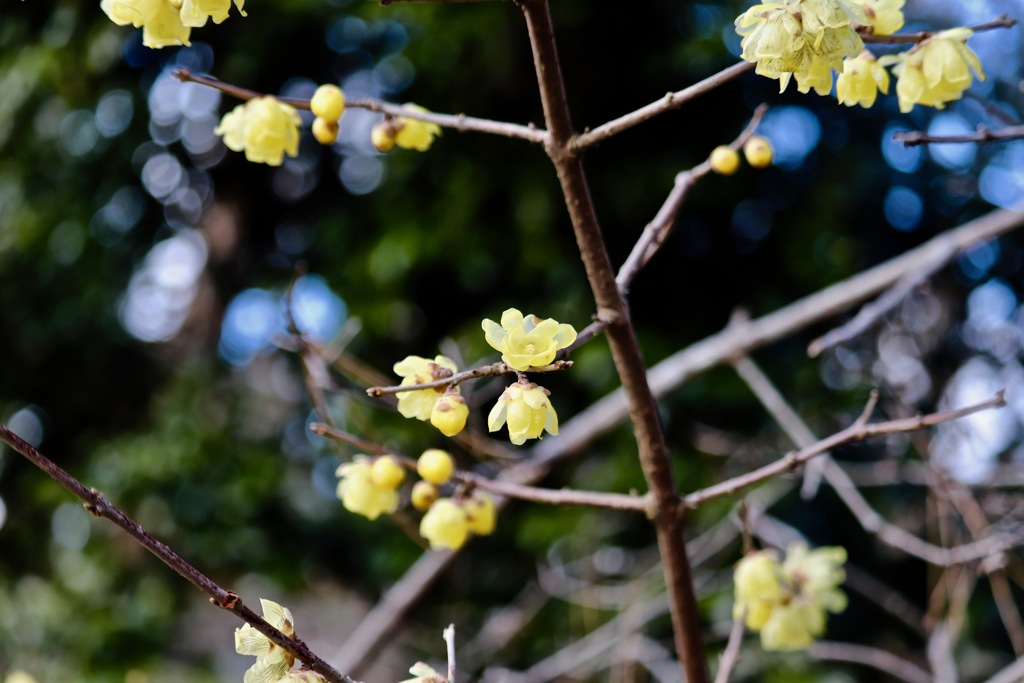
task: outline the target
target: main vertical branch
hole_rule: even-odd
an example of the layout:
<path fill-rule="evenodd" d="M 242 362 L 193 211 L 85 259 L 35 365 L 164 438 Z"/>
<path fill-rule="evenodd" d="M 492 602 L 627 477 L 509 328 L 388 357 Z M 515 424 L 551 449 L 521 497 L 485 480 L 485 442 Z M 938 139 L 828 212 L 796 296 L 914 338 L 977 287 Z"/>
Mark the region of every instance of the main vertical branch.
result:
<path fill-rule="evenodd" d="M 689 683 L 706 683 L 708 679 L 705 652 L 690 565 L 686 552 L 683 521 L 675 513 L 678 495 L 671 467 L 670 456 L 626 302 L 619 290 L 601 233 L 580 156 L 572 147 L 573 132 L 547 0 L 521 0 L 529 32 L 549 137 L 546 146 L 560 181 L 580 252 L 595 299 L 599 318 L 604 322 L 614 361 L 626 394 L 643 472 L 653 496 L 652 506 L 648 513 L 656 529 L 670 603 L 676 646 L 685 680 Z"/>

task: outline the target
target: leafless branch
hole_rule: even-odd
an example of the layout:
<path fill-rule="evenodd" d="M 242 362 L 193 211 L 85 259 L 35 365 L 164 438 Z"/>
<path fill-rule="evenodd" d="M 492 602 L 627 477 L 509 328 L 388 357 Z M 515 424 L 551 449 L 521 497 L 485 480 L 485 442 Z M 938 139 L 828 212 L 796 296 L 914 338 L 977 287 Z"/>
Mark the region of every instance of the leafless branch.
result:
<path fill-rule="evenodd" d="M 505 363 L 500 362 L 489 365 L 463 371 L 442 379 L 420 384 L 385 386 L 374 386 L 366 389 L 367 396 L 376 397 L 388 394 L 436 388 L 453 387 L 465 381 L 490 376 L 517 373 L 518 371 Z M 573 362 L 568 360 L 558 360 L 548 365 L 529 369 L 527 373 L 540 373 L 564 370 L 572 367 Z"/>
<path fill-rule="evenodd" d="M 942 31 L 924 31 L 913 33 L 886 35 L 875 35 L 866 31 L 861 31 L 861 37 L 865 43 L 884 44 L 898 44 L 921 43 Z M 1017 20 L 1004 14 L 991 21 L 966 27 L 975 33 L 1000 28 L 1011 28 L 1017 24 Z"/>
<path fill-rule="evenodd" d="M 994 130 L 980 125 L 976 132 L 972 133 L 951 135 L 934 135 L 921 131 L 900 131 L 893 134 L 894 140 L 903 142 L 904 146 L 909 147 L 925 144 L 936 143 L 973 143 L 982 144 L 1012 140 L 1024 138 L 1024 126 L 1010 126 Z"/>
<path fill-rule="evenodd" d="M 931 675 L 914 664 L 886 651 L 857 644 L 820 641 L 809 647 L 808 653 L 815 659 L 848 662 L 867 666 L 910 683 L 933 683 Z"/>
<path fill-rule="evenodd" d="M 739 659 L 743 635 L 745 630 L 744 621 L 746 617 L 746 610 L 740 618 L 734 619 L 726 647 L 720 658 L 719 668 L 714 679 L 714 683 L 727 683 L 733 668 Z"/>

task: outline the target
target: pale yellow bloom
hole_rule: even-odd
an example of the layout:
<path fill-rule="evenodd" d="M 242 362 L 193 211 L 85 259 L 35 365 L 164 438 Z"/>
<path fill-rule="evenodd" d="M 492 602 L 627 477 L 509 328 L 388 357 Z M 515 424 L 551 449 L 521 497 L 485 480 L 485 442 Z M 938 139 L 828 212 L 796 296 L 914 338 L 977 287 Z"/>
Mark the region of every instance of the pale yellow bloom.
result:
<path fill-rule="evenodd" d="M 427 151 L 435 138 L 441 134 L 441 129 L 439 125 L 405 117 L 399 117 L 394 124 L 396 131 L 394 141 L 399 147 L 421 151 Z M 405 103 L 406 107 L 426 113 L 429 111 L 418 105 L 411 103 Z"/>
<path fill-rule="evenodd" d="M 283 679 L 294 663 L 294 657 L 250 625 L 246 624 L 235 632 L 235 647 L 238 654 L 257 656 L 257 661 L 245 672 L 244 683 L 269 683 Z M 263 616 L 266 621 L 287 636 L 295 637 L 294 620 L 289 610 L 270 600 L 261 599 Z"/>
<path fill-rule="evenodd" d="M 891 35 L 904 26 L 904 16 L 902 10 L 906 0 L 857 0 L 862 7 L 867 17 L 867 25 L 871 26 L 875 35 Z"/>
<path fill-rule="evenodd" d="M 414 666 L 410 668 L 409 672 L 414 675 L 414 678 L 402 681 L 399 683 L 444 683 L 448 680 L 431 667 L 423 662 L 417 662 Z"/>
<path fill-rule="evenodd" d="M 488 415 L 488 428 L 490 432 L 498 431 L 507 421 L 510 440 L 514 445 L 522 445 L 527 439 L 540 438 L 544 430 L 553 435 L 558 435 L 558 420 L 557 415 L 548 397 L 550 392 L 536 384 L 519 382 L 508 386 Z"/>
<path fill-rule="evenodd" d="M 531 314 L 524 317 L 518 309 L 509 308 L 502 315 L 500 325 L 489 319 L 483 319 L 482 326 L 487 343 L 500 352 L 503 361 L 515 370 L 525 371 L 532 367 L 541 367 L 553 362 L 558 351 L 569 346 L 575 341 L 577 334 L 574 328 L 569 324 L 559 323 L 553 319 L 542 320 Z"/>
<path fill-rule="evenodd" d="M 421 535 L 429 541 L 431 548 L 436 550 L 445 549 L 457 550 L 464 544 L 468 536 L 468 524 L 466 515 L 461 507 L 448 498 L 436 500 L 421 520 L 420 529 Z"/>
<path fill-rule="evenodd" d="M 463 501 L 462 506 L 467 518 L 468 530 L 477 535 L 488 535 L 492 533 L 496 525 L 496 508 L 493 497 L 486 492 L 476 491 L 471 498 Z"/>
<path fill-rule="evenodd" d="M 448 437 L 452 437 L 460 433 L 465 427 L 469 413 L 469 409 L 465 401 L 460 395 L 453 393 L 446 393 L 437 400 L 432 410 L 430 417 L 431 424 Z"/>
<path fill-rule="evenodd" d="M 843 58 L 858 54 L 863 47 L 863 42 L 851 26 L 851 19 L 867 22 L 860 7 L 841 0 L 787 0 L 781 3 L 766 3 L 753 6 L 735 20 L 736 32 L 743 37 L 741 44 L 743 60 L 757 63 L 756 73 L 780 81 L 780 92 L 786 88 L 791 78 L 796 77 L 799 92 L 807 92 L 811 89 L 822 95 L 830 93 L 832 82 L 832 69 L 840 69 Z"/>
<path fill-rule="evenodd" d="M 968 28 L 957 28 L 941 32 L 904 53 L 884 56 L 879 61 L 882 65 L 895 64 L 892 71 L 897 77 L 896 91 L 901 111 L 905 113 L 910 112 L 916 103 L 942 109 L 945 103 L 960 99 L 975 77 L 984 82 L 985 78 L 979 58 L 966 44 L 966 40 L 974 33 Z"/>
<path fill-rule="evenodd" d="M 183 24 L 190 27 L 201 27 L 205 25 L 208 19 L 213 19 L 214 23 L 219 24 L 227 19 L 232 0 L 183 0 L 181 4 L 180 17 Z M 244 0 L 233 0 L 242 16 L 247 16 L 243 9 Z"/>
<path fill-rule="evenodd" d="M 400 465 L 390 456 L 385 455 L 377 458 L 372 462 L 370 474 L 372 483 L 378 488 L 389 490 L 395 490 L 401 485 L 405 477 L 405 469 Z"/>
<path fill-rule="evenodd" d="M 340 465 L 335 473 L 340 477 L 337 487 L 336 495 L 347 510 L 374 520 L 382 514 L 392 514 L 398 507 L 399 498 L 396 490 L 375 484 L 373 476 L 373 467 L 370 460 L 364 456 L 357 456 L 353 462 Z"/>
<path fill-rule="evenodd" d="M 191 28 L 183 24 L 179 8 L 175 7 L 169 0 L 102 0 L 101 8 L 116 25 L 131 25 L 137 28 L 143 28 L 143 45 L 152 48 L 177 45 L 190 45 L 189 38 Z"/>
<path fill-rule="evenodd" d="M 733 613 L 735 619 L 743 618 L 747 627 L 760 633 L 764 650 L 793 650 L 806 648 L 825 631 L 826 612 L 842 612 L 846 606 L 846 596 L 838 587 L 846 577 L 841 567 L 846 559 L 846 551 L 840 547 L 826 547 L 811 551 L 803 544 L 794 544 L 789 547 L 785 561 L 780 563 L 774 553 L 763 551 L 747 555 L 737 565 L 734 575 L 735 600 Z"/>
<path fill-rule="evenodd" d="M 237 106 L 223 117 L 220 123 L 214 130 L 215 134 L 223 136 L 225 145 L 235 151 L 243 151 L 249 161 L 276 166 L 281 165 L 285 153 L 293 157 L 297 155 L 299 136 L 298 127 L 302 120 L 295 109 L 271 96 L 266 96 L 252 99 L 245 103 Z"/>
<path fill-rule="evenodd" d="M 419 356 L 409 356 L 393 366 L 394 372 L 403 378 L 401 385 L 407 386 L 427 383 L 449 377 L 457 371 L 457 367 L 452 360 L 442 355 L 437 355 L 433 361 Z M 434 406 L 445 390 L 444 386 L 433 389 L 424 389 L 397 393 L 399 413 L 408 418 L 414 418 L 425 421 L 430 419 Z"/>
<path fill-rule="evenodd" d="M 871 53 L 865 50 L 857 58 L 849 58 L 844 61 L 843 70 L 837 79 L 836 88 L 838 101 L 847 106 L 859 105 L 865 108 L 870 108 L 875 103 L 879 90 L 884 94 L 888 93 L 890 79 L 887 71 L 876 59 Z"/>

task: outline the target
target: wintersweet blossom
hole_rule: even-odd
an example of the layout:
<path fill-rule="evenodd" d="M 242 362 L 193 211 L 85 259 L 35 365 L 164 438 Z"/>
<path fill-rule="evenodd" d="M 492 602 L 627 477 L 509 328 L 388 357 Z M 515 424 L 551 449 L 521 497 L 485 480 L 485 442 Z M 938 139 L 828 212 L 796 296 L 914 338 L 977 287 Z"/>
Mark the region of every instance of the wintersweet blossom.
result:
<path fill-rule="evenodd" d="M 577 334 L 574 328 L 569 324 L 559 323 L 553 319 L 541 320 L 532 314 L 525 316 L 517 309 L 511 308 L 502 313 L 500 325 L 489 319 L 483 319 L 482 326 L 487 343 L 500 352 L 503 361 L 515 370 L 525 371 L 532 367 L 541 367 L 553 362 L 558 351 L 569 346 L 575 341 Z"/>
<path fill-rule="evenodd" d="M 494 531 L 496 524 L 496 508 L 494 500 L 490 494 L 480 491 L 475 491 L 472 496 L 461 503 L 467 518 L 468 531 L 480 536 L 489 535 Z"/>
<path fill-rule="evenodd" d="M 734 619 L 743 618 L 747 627 L 760 633 L 762 645 L 765 650 L 793 650 L 806 648 L 825 631 L 826 612 L 842 612 L 846 606 L 846 595 L 837 587 L 846 577 L 841 565 L 846 561 L 846 551 L 841 547 L 824 547 L 811 551 L 803 543 L 795 543 L 789 547 L 785 561 L 780 563 L 775 554 L 769 551 L 748 554 L 737 565 L 734 575 L 735 594 Z"/>
<path fill-rule="evenodd" d="M 960 99 L 975 77 L 982 81 L 986 80 L 978 57 L 966 44 L 966 40 L 974 33 L 969 29 L 961 27 L 941 32 L 904 53 L 883 56 L 878 62 L 884 65 L 893 64 L 893 72 L 897 77 L 896 91 L 901 112 L 909 113 L 916 103 L 942 109 L 947 102 Z"/>
<path fill-rule="evenodd" d="M 558 420 L 557 415 L 549 399 L 549 391 L 533 383 L 518 382 L 507 387 L 488 416 L 488 428 L 490 432 L 498 431 L 507 421 L 510 440 L 514 445 L 522 445 L 527 439 L 540 438 L 544 430 L 553 435 L 558 435 Z"/>
<path fill-rule="evenodd" d="M 431 548 L 436 550 L 447 549 L 456 550 L 464 544 L 468 536 L 469 529 L 466 514 L 460 506 L 448 498 L 443 498 L 436 501 L 425 514 L 420 525 L 420 534 L 429 541 Z"/>
<path fill-rule="evenodd" d="M 183 24 L 190 27 L 201 27 L 205 25 L 208 19 L 212 19 L 218 25 L 227 19 L 232 0 L 183 0 L 180 4 L 180 17 Z M 247 13 L 243 10 L 244 0 L 234 0 L 235 5 L 243 17 Z"/>
<path fill-rule="evenodd" d="M 441 135 L 441 129 L 439 125 L 405 117 L 399 117 L 393 125 L 395 131 L 394 138 L 394 143 L 405 149 L 414 149 L 422 152 L 427 151 L 432 144 L 435 137 Z M 413 103 L 406 103 L 404 107 L 429 114 L 427 109 Z"/>
<path fill-rule="evenodd" d="M 441 675 L 430 666 L 422 662 L 418 662 L 408 670 L 415 677 L 399 682 L 402 683 L 445 683 L 448 679 Z"/>
<path fill-rule="evenodd" d="M 344 464 L 338 467 L 336 473 L 340 477 L 337 487 L 337 496 L 347 510 L 374 520 L 382 514 L 392 514 L 398 507 L 399 498 L 396 489 L 375 484 L 372 461 L 364 456 L 357 456 L 353 462 Z"/>
<path fill-rule="evenodd" d="M 183 23 L 180 10 L 169 0 L 102 0 L 100 7 L 114 23 L 121 26 L 128 25 L 143 29 L 143 43 L 146 47 L 155 48 L 178 45 L 190 45 L 189 39 L 191 28 Z"/>
<path fill-rule="evenodd" d="M 840 69 L 843 58 L 859 54 L 864 44 L 851 25 L 853 21 L 866 25 L 867 21 L 863 8 L 846 0 L 786 0 L 755 5 L 735 19 L 736 32 L 743 37 L 741 44 L 743 60 L 757 63 L 756 73 L 780 81 L 780 92 L 785 90 L 791 78 L 795 77 L 800 91 L 805 93 L 812 89 L 824 96 L 831 91 L 833 69 Z"/>
<path fill-rule="evenodd" d="M 244 683 L 267 683 L 280 680 L 285 677 L 294 663 L 294 657 L 249 624 L 245 624 L 240 628 L 235 630 L 235 646 L 237 654 L 256 656 L 256 662 L 245 672 Z M 261 599 L 263 616 L 266 621 L 287 636 L 295 637 L 294 620 L 289 610 L 270 600 Z"/>
<path fill-rule="evenodd" d="M 836 81 L 836 90 L 838 101 L 847 106 L 859 105 L 865 108 L 870 108 L 875 103 L 879 90 L 884 94 L 888 93 L 890 78 L 886 70 L 869 51 L 865 50 L 858 57 L 846 59 L 843 64 L 843 70 Z"/>
<path fill-rule="evenodd" d="M 469 413 L 469 409 L 464 399 L 456 393 L 446 393 L 436 401 L 430 416 L 430 423 L 446 436 L 452 437 L 460 433 L 465 427 Z"/>
<path fill-rule="evenodd" d="M 858 0 L 867 18 L 867 24 L 875 35 L 891 35 L 904 26 L 904 16 L 902 10 L 906 0 Z"/>
<path fill-rule="evenodd" d="M 394 372 L 403 378 L 401 385 L 407 386 L 427 383 L 449 377 L 457 371 L 457 367 L 452 360 L 442 355 L 437 355 L 433 361 L 419 356 L 408 356 L 393 366 Z M 397 393 L 399 413 L 408 418 L 414 418 L 425 421 L 430 419 L 436 403 L 445 390 L 444 386 L 432 389 L 425 389 L 401 392 Z"/>
<path fill-rule="evenodd" d="M 295 109 L 271 96 L 265 96 L 252 99 L 228 112 L 214 130 L 215 134 L 223 136 L 225 145 L 234 151 L 243 151 L 249 161 L 276 166 L 281 165 L 284 154 L 295 157 L 298 151 L 300 117 Z"/>

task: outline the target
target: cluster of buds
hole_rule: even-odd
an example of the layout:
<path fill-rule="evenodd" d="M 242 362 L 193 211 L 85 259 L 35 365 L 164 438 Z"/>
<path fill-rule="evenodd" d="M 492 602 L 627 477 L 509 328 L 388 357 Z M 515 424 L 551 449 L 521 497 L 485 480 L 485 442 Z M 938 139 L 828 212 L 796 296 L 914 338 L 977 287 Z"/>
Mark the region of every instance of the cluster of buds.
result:
<path fill-rule="evenodd" d="M 975 78 L 985 79 L 979 58 L 965 43 L 974 32 L 966 28 L 957 28 L 932 35 L 903 52 L 878 58 L 865 48 L 856 28 L 872 35 L 891 35 L 904 25 L 903 0 L 786 0 L 754 5 L 735 20 L 736 32 L 743 37 L 741 58 L 757 64 L 757 73 L 780 81 L 780 92 L 794 77 L 801 93 L 814 89 L 819 95 L 829 95 L 833 86 L 833 70 L 839 73 L 836 90 L 839 101 L 848 106 L 872 107 L 879 93 L 888 94 L 890 78 L 884 67 L 891 66 L 898 79 L 896 89 L 901 111 L 907 113 L 917 104 L 943 109 L 946 103 L 959 99 Z"/>
<path fill-rule="evenodd" d="M 772 164 L 774 155 L 770 142 L 764 137 L 757 135 L 751 135 L 742 146 L 744 156 L 751 167 L 758 169 L 764 168 Z M 711 170 L 721 175 L 732 175 L 740 168 L 740 154 L 732 147 L 725 145 L 720 145 L 713 150 L 708 159 Z"/>
<path fill-rule="evenodd" d="M 760 635 L 762 646 L 765 650 L 797 650 L 809 647 L 825 630 L 827 612 L 837 613 L 846 609 L 847 597 L 838 587 L 846 578 L 842 566 L 846 559 L 846 550 L 841 547 L 826 547 L 810 550 L 803 543 L 790 544 L 783 562 L 771 550 L 749 553 L 737 564 L 734 575 L 735 594 L 734 619 L 743 619 L 746 626 Z"/>
<path fill-rule="evenodd" d="M 345 109 L 345 99 L 344 94 L 340 88 L 332 84 L 326 84 L 318 87 L 310 101 L 310 108 L 315 117 L 312 127 L 312 132 L 316 140 L 324 145 L 333 144 L 337 139 L 339 132 L 339 121 Z"/>
<path fill-rule="evenodd" d="M 459 549 L 472 534 L 483 536 L 493 532 L 496 521 L 496 510 L 493 498 L 487 493 L 477 490 L 471 492 L 455 491 L 455 496 L 441 497 L 442 489 L 451 484 L 455 469 L 454 459 L 448 452 L 438 449 L 426 449 L 414 464 L 420 479 L 412 488 L 409 500 L 415 509 L 425 513 L 420 524 L 420 533 L 430 544 L 433 549 Z M 405 480 L 405 469 L 396 458 L 386 455 L 375 458 L 359 454 L 352 462 L 340 466 L 337 471 L 339 478 L 337 496 L 347 510 L 374 520 L 382 514 L 392 514 L 399 506 L 399 488 Z"/>

